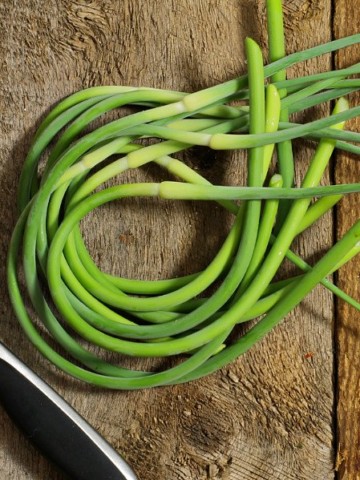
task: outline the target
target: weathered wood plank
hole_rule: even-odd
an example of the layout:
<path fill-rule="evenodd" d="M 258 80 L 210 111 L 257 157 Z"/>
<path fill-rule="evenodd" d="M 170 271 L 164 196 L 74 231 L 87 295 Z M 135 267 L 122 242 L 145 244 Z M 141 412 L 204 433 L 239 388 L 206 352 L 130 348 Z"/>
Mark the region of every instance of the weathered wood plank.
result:
<path fill-rule="evenodd" d="M 319 287 L 279 328 L 248 354 L 217 374 L 189 385 L 131 393 L 100 391 L 68 379 L 46 363 L 26 341 L 15 320 L 3 289 L 0 302 L 3 312 L 1 338 L 88 419 L 132 464 L 142 480 L 237 479 L 333 479 L 332 424 L 333 392 L 332 297 Z M 14 199 L 19 171 L 32 134 L 41 117 L 56 102 L 73 91 L 96 84 L 130 84 L 192 91 L 229 79 L 243 72 L 245 67 L 242 39 L 247 35 L 253 36 L 264 46 L 266 42 L 264 1 L 246 0 L 109 1 L 31 0 L 27 2 L 8 0 L 0 5 L 3 67 L 0 73 L 1 129 L 2 133 L 0 185 L 4 193 L 0 207 L 1 229 L 0 274 L 4 283 L 4 257 L 15 215 Z M 151 278 L 187 273 L 204 267 L 223 240 L 229 223 L 219 208 L 191 203 L 169 203 L 164 207 L 155 202 L 133 201 L 95 211 L 83 224 L 89 247 L 102 268 L 134 277 Z M 6 416 L 1 411 L 0 420 L 3 434 L 0 439 L 0 477 L 21 480 L 26 478 L 59 480 L 64 477 L 19 436 Z M 289 53 L 330 39 L 331 0 L 314 1 L 285 1 L 286 27 Z M 199 158 L 199 151 L 194 151 L 186 158 L 212 181 L 237 183 L 243 180 L 243 157 L 236 153 L 223 153 Z M 332 243 L 332 219 L 329 215 L 298 240 L 297 249 L 306 258 Z M 331 60 L 327 57 L 298 66 L 291 74 L 303 74 L 328 68 Z M 298 141 L 296 151 L 299 178 L 311 153 L 310 148 Z M 157 178 L 163 174 L 155 169 L 147 168 L 132 174 L 131 180 Z M 329 111 L 324 108 L 315 115 Z"/>
<path fill-rule="evenodd" d="M 339 301 L 337 305 L 336 339 L 337 349 L 337 430 L 336 442 L 337 454 L 336 464 L 339 479 L 350 480 L 356 480 L 360 478 L 360 361 L 359 350 L 360 328 L 360 313 L 343 302 Z M 336 0 L 334 22 L 336 38 L 360 32 L 360 13 L 355 1 L 348 0 Z M 358 196 L 351 196 L 342 200 L 337 210 L 337 235 L 339 239 L 350 227 L 354 219 L 359 217 L 360 213 L 359 200 Z M 359 274 L 360 270 L 359 259 L 355 259 L 338 272 L 338 285 L 355 298 L 359 299 Z M 335 176 L 337 182 L 343 182 L 358 181 L 360 177 L 360 164 L 350 155 L 341 154 L 337 156 Z M 351 63 L 360 62 L 359 47 L 346 49 L 341 55 L 336 56 L 336 65 L 342 68 Z M 348 129 L 359 130 L 360 125 L 359 118 L 348 123 Z M 352 95 L 351 105 L 359 104 L 360 94 Z"/>

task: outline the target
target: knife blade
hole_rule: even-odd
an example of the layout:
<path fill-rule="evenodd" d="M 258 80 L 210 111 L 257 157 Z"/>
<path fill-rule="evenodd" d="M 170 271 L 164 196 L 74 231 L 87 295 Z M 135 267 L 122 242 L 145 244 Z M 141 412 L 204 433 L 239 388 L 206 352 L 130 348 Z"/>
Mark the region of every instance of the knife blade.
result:
<path fill-rule="evenodd" d="M 27 436 L 45 455 L 59 466 L 71 478 L 78 480 L 137 480 L 136 475 L 126 462 L 99 433 L 56 392 L 7 348 L 0 341 L 0 400 L 8 414 Z"/>

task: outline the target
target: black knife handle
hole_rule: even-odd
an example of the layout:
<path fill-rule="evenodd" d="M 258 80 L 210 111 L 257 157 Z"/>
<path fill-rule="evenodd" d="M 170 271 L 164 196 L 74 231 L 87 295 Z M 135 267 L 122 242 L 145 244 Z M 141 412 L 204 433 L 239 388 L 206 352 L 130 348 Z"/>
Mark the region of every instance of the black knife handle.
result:
<path fill-rule="evenodd" d="M 136 476 L 127 464 L 107 442 L 61 397 L 49 386 L 0 343 L 0 401 L 4 406 L 9 415 L 25 433 L 29 439 L 65 472 L 72 478 L 78 480 L 136 480 Z"/>

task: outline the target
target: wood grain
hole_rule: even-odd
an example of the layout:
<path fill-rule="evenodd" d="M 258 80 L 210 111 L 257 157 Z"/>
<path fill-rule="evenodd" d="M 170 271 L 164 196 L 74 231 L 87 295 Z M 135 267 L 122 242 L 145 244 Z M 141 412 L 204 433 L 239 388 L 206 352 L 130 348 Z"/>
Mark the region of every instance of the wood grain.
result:
<path fill-rule="evenodd" d="M 187 385 L 137 392 L 115 392 L 96 389 L 68 378 L 46 362 L 26 340 L 16 321 L 3 287 L 0 294 L 1 316 L 0 336 L 15 352 L 74 406 L 133 466 L 141 480 L 201 480 L 205 479 L 244 480 L 274 479 L 321 480 L 334 478 L 333 423 L 334 396 L 333 299 L 327 291 L 319 287 L 277 329 L 245 356 L 210 377 Z M 0 72 L 1 149 L 0 186 L 3 193 L 0 208 L 0 283 L 5 284 L 5 256 L 16 213 L 14 198 L 21 165 L 35 129 L 46 112 L 63 97 L 79 89 L 100 84 L 138 85 L 192 91 L 230 79 L 245 71 L 243 40 L 249 34 L 266 47 L 264 1 L 246 0 L 59 0 L 5 0 L 0 5 L 0 38 L 2 65 Z M 82 225 L 86 241 L 100 266 L 105 270 L 139 278 L 157 278 L 193 272 L 204 267 L 224 239 L 231 219 L 212 205 L 180 202 L 163 204 L 135 200 L 102 208 L 90 215 Z M 60 480 L 64 477 L 26 442 L 1 410 L 0 417 L 0 479 Z M 319 44 L 331 38 L 331 0 L 286 0 L 284 4 L 289 52 Z M 186 160 L 212 181 L 235 184 L 244 180 L 244 156 L 238 152 L 206 153 L 195 148 L 186 154 Z M 330 214 L 301 237 L 295 247 L 303 257 L 313 260 L 333 242 L 334 225 Z M 293 68 L 291 76 L 330 68 L 331 58 L 327 56 Z M 301 178 L 312 151 L 305 142 L 296 142 L 297 179 Z M 163 172 L 147 166 L 128 177 L 131 181 L 162 178 Z M 339 346 L 349 341 L 348 313 L 344 310 L 344 321 Z M 339 230 L 345 228 L 347 219 L 339 213 Z M 354 455 L 349 447 L 342 446 L 341 455 Z M 327 113 L 328 107 L 310 112 L 315 116 Z M 148 361 L 137 361 L 136 366 L 151 366 Z M 349 354 L 356 349 L 340 346 Z M 339 426 L 345 425 L 340 409 Z M 346 8 L 356 7 L 354 0 Z"/>
<path fill-rule="evenodd" d="M 358 480 L 360 476 L 360 360 L 359 350 L 360 330 L 360 313 L 343 302 L 339 301 L 337 305 L 336 343 L 337 351 L 337 434 L 336 442 L 337 452 L 336 466 L 339 479 L 350 480 Z M 341 37 L 360 32 L 360 11 L 354 7 L 354 3 L 348 0 L 337 0 L 335 14 L 335 37 Z M 351 196 L 343 199 L 337 210 L 337 237 L 341 237 L 351 225 L 351 218 L 359 217 L 360 209 L 357 196 Z M 360 270 L 359 259 L 355 258 L 339 271 L 338 278 L 338 284 L 354 297 L 359 299 L 359 276 Z M 335 172 L 335 178 L 338 183 L 360 178 L 360 165 L 352 156 L 343 154 L 337 156 Z M 350 48 L 336 57 L 336 65 L 341 68 L 351 63 L 360 62 L 359 48 Z M 349 129 L 358 131 L 360 126 L 359 118 L 347 124 Z M 352 95 L 351 105 L 359 104 L 360 94 Z"/>

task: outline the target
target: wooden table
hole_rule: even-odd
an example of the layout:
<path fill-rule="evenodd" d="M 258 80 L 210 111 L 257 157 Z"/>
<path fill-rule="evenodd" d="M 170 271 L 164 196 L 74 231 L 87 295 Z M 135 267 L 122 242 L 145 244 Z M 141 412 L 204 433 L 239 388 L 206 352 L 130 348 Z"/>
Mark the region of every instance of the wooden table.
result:
<path fill-rule="evenodd" d="M 5 255 L 16 214 L 15 199 L 18 176 L 31 138 L 42 117 L 59 100 L 77 90 L 94 85 L 116 84 L 157 87 L 193 91 L 237 76 L 245 70 L 243 39 L 248 35 L 267 47 L 264 0 L 92 0 L 3 0 L 0 5 L 1 37 L 0 101 L 1 155 L 0 185 L 2 194 L 0 208 L 1 339 L 72 405 L 133 465 L 141 480 L 191 480 L 214 479 L 244 480 L 267 479 L 319 480 L 360 478 L 360 316 L 355 310 L 334 299 L 324 288 L 318 288 L 262 342 L 241 358 L 210 377 L 187 385 L 136 392 L 103 391 L 77 382 L 60 373 L 39 355 L 25 338 L 11 310 L 5 287 Z M 156 278 L 169 275 L 189 273 L 205 266 L 223 240 L 227 227 L 221 210 L 202 204 L 179 202 L 160 206 L 158 202 L 133 201 L 121 206 L 108 206 L 91 215 L 83 226 L 89 247 L 102 268 L 139 278 Z M 360 31 L 360 17 L 357 0 L 285 0 L 287 52 L 308 47 Z M 15 480 L 64 479 L 63 475 L 30 445 L 1 410 L 0 415 L 0 478 Z M 348 196 L 337 208 L 300 237 L 295 247 L 303 257 L 313 261 L 342 234 L 359 215 L 358 196 Z M 237 153 L 206 154 L 194 148 L 186 159 L 212 181 L 236 183 L 242 180 L 242 157 Z M 341 67 L 360 60 L 357 47 L 299 65 L 291 71 L 291 76 L 326 70 L 333 64 Z M 349 156 L 338 154 L 329 176 L 339 182 L 359 181 L 360 163 Z M 359 299 L 359 262 L 356 258 L 336 275 L 337 284 Z M 296 142 L 296 163 L 300 176 L 312 149 L 303 142 Z M 133 174 L 132 180 L 160 178 L 162 174 L 156 169 L 147 168 Z M 312 114 L 327 114 L 330 107 L 324 106 Z M 360 123 L 353 121 L 349 127 L 359 130 Z M 352 96 L 352 104 L 359 103 L 359 97 Z"/>

